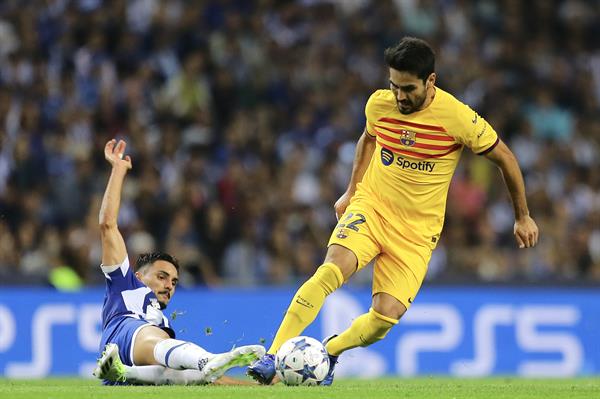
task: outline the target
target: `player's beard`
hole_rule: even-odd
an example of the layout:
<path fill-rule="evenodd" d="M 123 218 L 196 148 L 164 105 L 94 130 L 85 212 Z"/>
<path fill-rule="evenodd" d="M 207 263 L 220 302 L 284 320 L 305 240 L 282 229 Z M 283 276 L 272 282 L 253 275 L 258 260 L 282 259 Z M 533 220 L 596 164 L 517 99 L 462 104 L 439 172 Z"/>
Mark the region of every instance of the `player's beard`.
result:
<path fill-rule="evenodd" d="M 161 310 L 165 309 L 167 306 L 168 301 L 166 302 L 162 301 L 159 299 L 158 298 L 159 295 L 166 295 L 168 298 L 169 301 L 171 297 L 170 293 L 166 292 L 160 292 L 155 296 L 157 296 L 158 302 L 161 308 Z"/>
<path fill-rule="evenodd" d="M 425 91 L 421 97 L 416 97 L 414 102 L 408 99 L 400 101 L 397 101 L 397 107 L 400 113 L 405 115 L 410 114 L 419 110 L 420 110 L 427 97 L 427 92 Z"/>

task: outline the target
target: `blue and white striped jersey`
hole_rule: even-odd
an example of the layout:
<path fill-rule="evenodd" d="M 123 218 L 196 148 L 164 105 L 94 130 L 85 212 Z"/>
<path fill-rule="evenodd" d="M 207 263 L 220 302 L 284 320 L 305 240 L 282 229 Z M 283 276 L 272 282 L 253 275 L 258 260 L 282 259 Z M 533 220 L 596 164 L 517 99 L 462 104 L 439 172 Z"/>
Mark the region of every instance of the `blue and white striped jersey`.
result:
<path fill-rule="evenodd" d="M 102 265 L 101 268 L 106 278 L 106 292 L 104 300 L 102 315 L 102 328 L 105 333 L 114 328 L 116 323 L 120 323 L 128 318 L 146 321 L 161 328 L 174 337 L 174 333 L 169 324 L 169 320 L 163 315 L 157 298 L 150 288 L 146 287 L 142 282 L 137 279 L 130 267 L 128 257 L 120 264 L 112 266 L 106 266 Z"/>

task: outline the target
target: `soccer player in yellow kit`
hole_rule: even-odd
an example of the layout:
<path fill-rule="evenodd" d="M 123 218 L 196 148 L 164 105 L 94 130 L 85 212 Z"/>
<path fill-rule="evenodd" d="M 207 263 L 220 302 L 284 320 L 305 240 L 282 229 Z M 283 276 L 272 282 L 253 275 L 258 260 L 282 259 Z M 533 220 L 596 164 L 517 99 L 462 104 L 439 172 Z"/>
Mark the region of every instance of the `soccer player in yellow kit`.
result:
<path fill-rule="evenodd" d="M 267 354 L 249 367 L 248 373 L 261 383 L 270 384 L 275 374 L 274 354 L 285 341 L 300 334 L 315 319 L 327 296 L 342 285 L 351 276 L 374 259 L 372 306 L 368 312 L 355 319 L 347 330 L 336 336 L 327 338 L 325 344 L 331 360 L 330 372 L 321 385 L 331 385 L 338 356 L 346 350 L 360 346 L 367 346 L 384 338 L 411 305 L 425 276 L 432 251 L 438 242 L 443 225 L 448 187 L 464 146 L 477 154 L 485 156 L 499 167 L 511 197 L 515 214 L 514 233 L 519 248 L 533 247 L 538 241 L 538 229 L 528 210 L 523 179 L 516 158 L 485 119 L 450 94 L 435 86 L 436 76 L 434 71 L 435 57 L 429 45 L 421 39 L 405 37 L 395 46 L 385 50 L 385 60 L 389 68 L 389 89 L 374 91 L 366 105 L 366 128 L 358 141 L 351 179 L 347 190 L 334 205 L 339 222 L 331 236 L 324 262 L 310 279 L 303 284 L 294 296 Z"/>

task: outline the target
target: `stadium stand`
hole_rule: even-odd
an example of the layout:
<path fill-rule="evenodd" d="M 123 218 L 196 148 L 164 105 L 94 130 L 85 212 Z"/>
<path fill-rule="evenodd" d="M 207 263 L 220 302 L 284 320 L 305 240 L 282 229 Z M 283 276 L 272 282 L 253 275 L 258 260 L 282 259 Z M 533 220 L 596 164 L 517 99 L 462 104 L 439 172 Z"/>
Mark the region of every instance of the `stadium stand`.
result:
<path fill-rule="evenodd" d="M 324 247 L 335 219 L 332 205 L 347 185 L 356 141 L 364 126 L 364 103 L 374 89 L 388 87 L 382 51 L 406 34 L 426 38 L 438 52 L 438 84 L 483 114 L 516 153 L 526 178 L 530 208 L 542 232 L 539 246 L 526 252 L 518 251 L 512 235 L 512 210 L 498 174 L 486 160 L 465 153 L 450 190 L 445 231 L 430 264 L 429 281 L 509 282 L 600 281 L 600 55 L 600 10 L 594 0 L 521 0 L 303 1 L 63 0 L 30 1 L 6 0 L 0 2 L 0 284 L 61 285 L 53 270 L 72 269 L 88 286 L 102 282 L 97 213 L 107 176 L 101 148 L 112 137 L 127 137 L 134 165 L 126 184 L 119 224 L 132 256 L 155 248 L 177 254 L 184 269 L 182 285 L 274 285 L 296 283 L 312 273 L 324 254 Z"/>

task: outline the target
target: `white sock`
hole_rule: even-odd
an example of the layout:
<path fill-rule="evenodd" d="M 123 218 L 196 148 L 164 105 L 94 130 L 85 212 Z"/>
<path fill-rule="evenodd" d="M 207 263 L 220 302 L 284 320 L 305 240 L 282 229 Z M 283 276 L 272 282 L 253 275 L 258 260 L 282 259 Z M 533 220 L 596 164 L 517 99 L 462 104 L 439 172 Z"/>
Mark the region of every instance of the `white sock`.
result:
<path fill-rule="evenodd" d="M 150 366 L 126 366 L 125 376 L 128 382 L 135 384 L 152 385 L 199 385 L 208 383 L 204 378 L 204 373 L 197 370 L 176 370 L 157 365 L 152 365 Z"/>
<path fill-rule="evenodd" d="M 201 370 L 204 366 L 214 355 L 197 345 L 190 342 L 173 339 L 167 339 L 158 343 L 154 349 L 154 357 L 156 361 L 166 367 L 174 369 L 190 369 Z"/>

